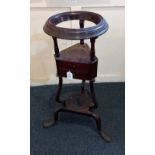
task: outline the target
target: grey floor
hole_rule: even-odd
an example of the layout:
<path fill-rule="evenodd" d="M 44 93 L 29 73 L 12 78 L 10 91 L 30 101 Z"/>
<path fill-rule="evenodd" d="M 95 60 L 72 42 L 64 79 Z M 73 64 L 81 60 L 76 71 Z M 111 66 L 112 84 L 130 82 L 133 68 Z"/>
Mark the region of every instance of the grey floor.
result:
<path fill-rule="evenodd" d="M 60 119 L 56 125 L 50 128 L 46 129 L 42 128 L 42 121 L 49 116 L 52 112 L 52 103 L 54 92 L 55 94 L 56 85 L 43 86 L 35 87 L 31 87 L 30 100 L 31 118 L 30 123 L 31 121 L 30 127 L 31 131 L 30 134 L 31 138 L 30 139 L 31 155 L 124 155 L 125 149 L 124 147 L 125 143 L 125 135 L 124 137 L 125 129 L 125 83 L 96 83 L 95 86 L 96 94 L 99 106 L 98 110 L 101 116 L 102 120 L 102 126 L 105 131 L 110 135 L 112 139 L 112 143 L 107 143 L 102 140 L 98 134 L 95 123 L 93 119 L 89 117 L 76 114 L 64 113 L 60 113 Z M 80 85 L 75 84 L 73 85 L 64 85 L 63 87 L 62 98 L 74 91 L 80 91 Z"/>

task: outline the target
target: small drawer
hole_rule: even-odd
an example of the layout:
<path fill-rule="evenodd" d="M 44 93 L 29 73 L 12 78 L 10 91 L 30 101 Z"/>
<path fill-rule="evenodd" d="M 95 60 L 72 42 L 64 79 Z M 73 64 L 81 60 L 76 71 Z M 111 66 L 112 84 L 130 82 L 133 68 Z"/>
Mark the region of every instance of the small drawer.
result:
<path fill-rule="evenodd" d="M 57 60 L 56 62 L 57 66 L 57 75 L 59 76 L 66 77 L 67 75 L 68 70 L 69 72 L 70 70 L 73 75 L 73 78 L 78 79 L 86 80 L 90 80 L 96 77 L 97 75 L 97 61 L 95 61 L 89 64 L 83 63 L 79 63 L 69 62 Z"/>

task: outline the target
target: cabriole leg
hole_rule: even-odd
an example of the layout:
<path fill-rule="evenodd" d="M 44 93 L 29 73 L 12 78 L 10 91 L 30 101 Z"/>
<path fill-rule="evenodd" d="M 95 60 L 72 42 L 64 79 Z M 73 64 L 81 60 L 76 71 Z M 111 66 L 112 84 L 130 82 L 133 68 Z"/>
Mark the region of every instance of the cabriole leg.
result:
<path fill-rule="evenodd" d="M 58 119 L 58 113 L 61 111 L 58 110 L 54 112 L 53 117 L 50 117 L 47 121 L 46 119 L 43 123 L 43 127 L 46 128 L 53 126 L 57 121 Z"/>
<path fill-rule="evenodd" d="M 101 120 L 99 114 L 98 114 L 95 112 L 91 112 L 89 113 L 91 117 L 92 116 L 95 120 L 98 131 L 101 137 L 107 142 L 111 142 L 111 140 L 109 136 L 108 136 L 102 131 L 101 126 Z"/>
<path fill-rule="evenodd" d="M 48 119 L 43 122 L 43 127 L 46 128 L 47 128 L 53 125 L 57 122 L 58 118 L 58 114 L 60 111 L 60 110 L 57 106 L 56 108 L 56 104 L 55 102 L 54 109 L 54 114 Z M 63 81 L 62 77 L 59 77 L 59 82 L 56 95 L 55 97 L 55 101 L 58 102 L 60 102 L 60 95 L 62 87 L 62 83 Z"/>

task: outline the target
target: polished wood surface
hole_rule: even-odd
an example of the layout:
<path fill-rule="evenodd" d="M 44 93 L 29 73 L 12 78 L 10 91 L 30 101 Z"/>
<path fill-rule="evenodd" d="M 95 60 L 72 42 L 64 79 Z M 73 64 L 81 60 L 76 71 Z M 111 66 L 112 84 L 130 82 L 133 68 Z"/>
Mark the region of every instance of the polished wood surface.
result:
<path fill-rule="evenodd" d="M 60 52 L 60 56 L 56 59 L 59 60 L 63 60 L 73 62 L 85 63 L 89 63 L 91 62 L 90 57 L 90 47 L 86 44 L 87 43 L 83 44 L 77 43 L 79 44 L 76 44 L 70 47 L 65 49 Z"/>
<path fill-rule="evenodd" d="M 94 79 L 97 75 L 97 68 L 98 60 L 96 56 L 92 62 L 91 58 L 91 51 L 90 47 L 86 44 L 82 44 L 78 43 L 64 50 L 59 53 L 59 57 L 56 56 L 55 59 L 56 59 L 57 71 L 57 75 L 62 77 L 66 77 L 67 75 L 65 74 L 69 71 L 73 74 L 73 78 L 77 79 L 88 80 Z"/>
<path fill-rule="evenodd" d="M 95 13 L 83 11 L 77 11 L 75 12 L 67 12 L 58 14 L 53 16 L 48 19 L 44 26 L 44 30 L 48 35 L 52 36 L 54 44 L 55 56 L 57 71 L 57 75 L 59 79 L 59 82 L 56 95 L 55 97 L 54 112 L 53 116 L 49 119 L 44 121 L 43 127 L 49 127 L 57 122 L 59 111 L 63 111 L 81 114 L 86 115 L 91 117 L 95 120 L 98 131 L 100 135 L 106 142 L 110 142 L 110 138 L 105 134 L 101 128 L 101 120 L 99 115 L 96 110 L 98 106 L 94 86 L 95 77 L 97 76 L 97 71 L 98 59 L 95 54 L 95 42 L 98 36 L 106 32 L 108 28 L 106 21 L 99 15 Z M 67 76 L 67 72 L 71 72 L 73 74 L 73 78 L 82 80 L 81 89 L 80 93 L 73 94 L 69 96 L 63 101 L 60 96 L 63 83 L 63 78 Z M 58 43 L 57 38 L 66 39 L 80 40 L 80 43 L 76 44 L 61 51 L 59 51 Z M 73 20 L 78 18 L 79 22 L 79 29 L 68 29 L 57 27 L 56 25 L 61 22 L 69 20 Z M 94 22 L 97 25 L 89 28 L 84 28 L 84 21 L 87 20 Z M 89 81 L 90 91 L 85 88 L 85 83 L 87 79 Z M 90 38 L 90 48 L 83 40 Z"/>
<path fill-rule="evenodd" d="M 93 12 L 83 11 L 74 11 L 72 12 L 65 12 L 49 17 L 49 18 L 46 22 L 43 28 L 44 32 L 51 36 L 57 37 L 57 38 L 73 40 L 88 39 L 92 38 L 97 37 L 105 33 L 108 29 L 108 25 L 104 18 L 100 15 Z M 64 21 L 68 21 L 69 20 L 79 20 L 80 22 L 81 29 L 72 29 L 59 27 L 56 25 Z M 92 22 L 97 25 L 88 28 L 84 28 L 84 21 L 88 21 Z"/>

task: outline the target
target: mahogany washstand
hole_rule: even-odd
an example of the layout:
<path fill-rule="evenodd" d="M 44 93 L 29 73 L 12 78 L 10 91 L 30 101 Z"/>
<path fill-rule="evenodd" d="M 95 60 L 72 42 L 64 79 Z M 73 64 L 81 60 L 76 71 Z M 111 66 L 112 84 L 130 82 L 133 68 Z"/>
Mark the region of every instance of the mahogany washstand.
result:
<path fill-rule="evenodd" d="M 75 11 L 73 12 L 66 12 L 54 15 L 49 18 L 46 22 L 43 28 L 44 32 L 49 35 L 52 36 L 54 43 L 55 57 L 57 69 L 57 74 L 59 81 L 57 92 L 55 98 L 54 108 L 54 112 L 53 116 L 49 119 L 44 121 L 43 127 L 49 127 L 53 125 L 57 122 L 58 118 L 58 113 L 61 111 L 73 112 L 90 116 L 94 118 L 96 122 L 97 128 L 100 135 L 106 142 L 110 142 L 110 138 L 101 130 L 101 120 L 99 115 L 96 111 L 97 106 L 98 106 L 95 94 L 94 87 L 94 81 L 97 74 L 97 69 L 98 59 L 95 55 L 95 41 L 97 37 L 103 34 L 108 30 L 108 26 L 107 22 L 103 18 L 103 17 L 98 14 L 92 12 L 82 11 Z M 73 94 L 63 101 L 60 98 L 61 88 L 62 90 L 63 77 L 67 77 L 67 72 L 71 72 L 74 79 L 78 79 L 82 80 L 81 92 L 77 93 L 78 94 Z M 61 39 L 74 40 L 80 40 L 80 43 L 74 45 L 64 50 L 60 51 L 58 45 L 57 38 Z M 72 29 L 59 27 L 56 25 L 64 21 L 68 21 L 69 20 L 79 20 L 80 29 Z M 84 22 L 86 20 L 94 23 L 96 25 L 88 28 L 84 28 Z M 88 80 L 90 87 L 90 91 L 85 89 L 85 81 Z M 91 47 L 88 46 L 88 44 L 84 43 L 84 39 L 90 39 Z"/>

